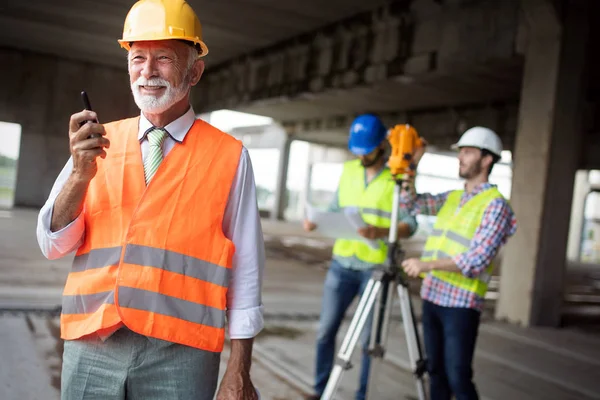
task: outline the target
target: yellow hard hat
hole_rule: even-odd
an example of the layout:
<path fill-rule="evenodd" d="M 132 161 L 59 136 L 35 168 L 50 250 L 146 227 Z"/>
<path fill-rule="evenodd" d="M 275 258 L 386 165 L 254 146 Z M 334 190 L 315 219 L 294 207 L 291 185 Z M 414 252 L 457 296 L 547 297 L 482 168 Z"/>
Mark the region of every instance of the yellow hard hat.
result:
<path fill-rule="evenodd" d="M 124 49 L 129 50 L 132 42 L 177 39 L 192 42 L 199 47 L 199 57 L 205 56 L 208 52 L 208 48 L 202 40 L 202 29 L 200 21 L 191 6 L 184 0 L 140 0 L 133 5 L 124 22 L 123 38 L 117 41 Z"/>

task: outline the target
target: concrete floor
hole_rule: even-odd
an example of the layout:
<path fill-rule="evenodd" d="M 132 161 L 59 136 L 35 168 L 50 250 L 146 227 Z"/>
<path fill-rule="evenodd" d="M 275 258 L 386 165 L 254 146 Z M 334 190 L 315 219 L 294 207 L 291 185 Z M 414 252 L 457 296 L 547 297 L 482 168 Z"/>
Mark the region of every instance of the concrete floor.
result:
<path fill-rule="evenodd" d="M 311 387 L 314 367 L 314 343 L 323 281 L 329 256 L 329 241 L 301 233 L 296 225 L 264 221 L 268 260 L 266 268 L 263 299 L 265 304 L 266 325 L 256 341 L 253 378 L 264 399 L 297 399 Z M 486 315 L 481 331 L 475 361 L 475 380 L 484 399 L 497 400 L 508 398 L 525 399 L 600 399 L 600 336 L 575 328 L 558 330 L 544 329 L 525 329 L 493 321 Z M 25 313 L 12 314 L 0 312 L 0 398 L 8 400 L 19 399 L 58 399 L 61 343 L 57 338 L 57 318 L 45 314 Z M 45 260 L 38 249 L 35 237 L 36 211 L 32 210 L 0 211 L 0 310 L 14 307 L 51 309 L 59 303 L 61 291 L 70 263 L 70 258 L 56 261 Z M 406 371 L 407 357 L 403 333 L 396 320 L 392 326 L 387 357 L 375 373 L 376 399 L 415 398 L 415 386 L 411 375 Z M 356 385 L 357 367 L 344 374 L 338 398 L 351 399 Z M 349 314 L 339 338 L 344 334 L 354 307 Z M 418 319 L 420 304 L 415 297 L 415 308 Z M 226 350 L 223 355 L 222 373 L 227 359 Z M 395 321 L 399 316 L 397 306 L 394 310 Z M 358 351 L 353 360 L 358 361 Z"/>

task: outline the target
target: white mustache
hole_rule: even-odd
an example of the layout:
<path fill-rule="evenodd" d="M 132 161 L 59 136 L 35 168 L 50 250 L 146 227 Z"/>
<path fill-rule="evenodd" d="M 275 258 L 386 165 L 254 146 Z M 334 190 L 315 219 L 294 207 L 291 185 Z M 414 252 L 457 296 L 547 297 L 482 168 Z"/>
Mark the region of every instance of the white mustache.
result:
<path fill-rule="evenodd" d="M 137 88 L 141 86 L 162 86 L 168 88 L 170 88 L 170 83 L 167 81 L 161 78 L 154 78 L 146 79 L 140 76 L 134 83 L 133 85 Z"/>

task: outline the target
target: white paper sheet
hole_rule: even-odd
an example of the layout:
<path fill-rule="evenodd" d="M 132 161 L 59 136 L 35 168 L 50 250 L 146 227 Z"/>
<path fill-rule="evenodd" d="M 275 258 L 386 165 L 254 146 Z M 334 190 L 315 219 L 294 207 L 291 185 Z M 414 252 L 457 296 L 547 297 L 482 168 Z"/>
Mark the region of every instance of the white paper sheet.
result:
<path fill-rule="evenodd" d="M 363 220 L 357 208 L 345 208 L 343 212 L 327 212 L 316 209 L 307 203 L 307 219 L 317 225 L 316 232 L 326 237 L 337 239 L 362 240 L 374 249 L 378 249 L 380 245 L 380 240 L 370 240 L 363 237 L 358 234 L 358 229 L 368 225 Z"/>

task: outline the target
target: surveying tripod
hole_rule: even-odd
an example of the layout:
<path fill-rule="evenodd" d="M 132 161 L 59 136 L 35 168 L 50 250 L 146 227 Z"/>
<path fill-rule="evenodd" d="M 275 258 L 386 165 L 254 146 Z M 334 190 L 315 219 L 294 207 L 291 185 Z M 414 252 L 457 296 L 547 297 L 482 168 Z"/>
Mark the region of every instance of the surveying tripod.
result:
<path fill-rule="evenodd" d="M 421 145 L 415 129 L 407 125 L 398 125 L 389 133 L 389 139 L 392 146 L 392 155 L 389 162 L 394 182 L 393 203 L 388 241 L 388 251 L 385 263 L 374 271 L 360 299 L 357 309 L 338 353 L 338 361 L 333 369 L 321 399 L 332 400 L 344 372 L 352 367 L 350 360 L 367 322 L 370 312 L 374 311 L 372 328 L 369 347 L 369 356 L 383 359 L 387 342 L 394 292 L 397 291 L 399 297 L 403 326 L 407 343 L 410 364 L 416 379 L 417 392 L 419 400 L 427 400 L 423 376 L 427 366 L 422 354 L 422 347 L 420 342 L 407 280 L 400 263 L 404 260 L 404 252 L 397 240 L 399 198 L 404 175 L 402 172 L 411 173 L 410 168 L 414 173 L 414 166 L 411 161 L 414 147 Z"/>

